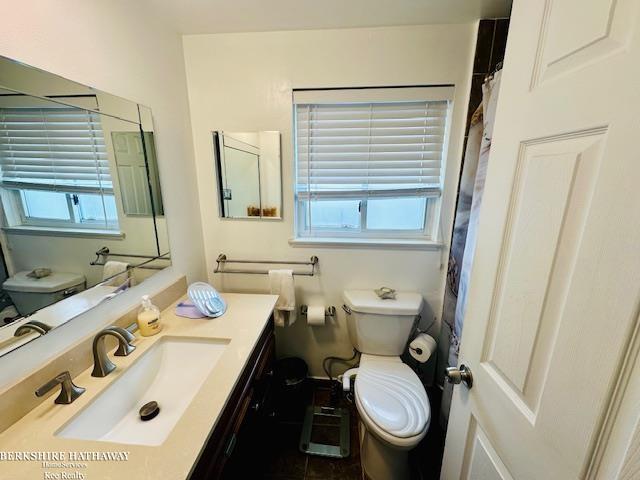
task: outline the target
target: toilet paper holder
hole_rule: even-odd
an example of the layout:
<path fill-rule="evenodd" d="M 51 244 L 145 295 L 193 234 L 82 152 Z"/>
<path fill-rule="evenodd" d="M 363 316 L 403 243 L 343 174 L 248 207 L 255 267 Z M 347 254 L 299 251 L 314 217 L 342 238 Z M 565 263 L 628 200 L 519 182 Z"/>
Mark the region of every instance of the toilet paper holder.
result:
<path fill-rule="evenodd" d="M 334 319 L 336 316 L 336 307 L 334 306 L 330 306 L 325 308 L 325 318 L 328 319 Z M 305 316 L 306 317 L 308 310 L 308 305 L 300 305 L 300 307 L 299 311 L 301 316 Z"/>

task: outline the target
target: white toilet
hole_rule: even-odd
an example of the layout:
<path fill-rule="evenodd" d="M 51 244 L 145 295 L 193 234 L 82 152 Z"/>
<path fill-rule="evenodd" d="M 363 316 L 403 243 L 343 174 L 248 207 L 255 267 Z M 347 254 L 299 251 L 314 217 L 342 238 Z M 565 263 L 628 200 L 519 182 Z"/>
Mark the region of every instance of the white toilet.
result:
<path fill-rule="evenodd" d="M 430 420 L 430 407 L 425 389 L 415 372 L 398 357 L 404 352 L 423 302 L 422 296 L 416 293 L 398 292 L 396 299 L 381 299 L 372 291 L 345 291 L 344 296 L 349 334 L 354 347 L 362 353 L 359 366 L 344 373 L 345 389 L 351 377 L 355 375 L 355 399 L 360 419 L 361 461 L 364 472 L 372 480 L 401 480 L 409 478 L 408 451 L 415 447 L 426 434 Z"/>

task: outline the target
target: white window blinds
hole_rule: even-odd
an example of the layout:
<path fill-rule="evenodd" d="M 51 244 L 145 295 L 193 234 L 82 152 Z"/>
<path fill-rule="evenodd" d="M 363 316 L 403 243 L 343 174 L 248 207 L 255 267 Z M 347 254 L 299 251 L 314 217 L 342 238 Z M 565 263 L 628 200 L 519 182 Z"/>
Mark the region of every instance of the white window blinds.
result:
<path fill-rule="evenodd" d="M 296 154 L 297 162 L 296 191 L 298 198 L 315 197 L 386 196 L 420 194 L 438 195 L 441 188 L 444 146 L 449 102 L 446 98 L 441 100 L 333 103 L 308 103 L 296 102 L 295 110 L 296 124 Z"/>
<path fill-rule="evenodd" d="M 1 108 L 0 113 L 0 168 L 2 185 L 8 188 L 17 188 L 91 193 L 102 192 L 112 192 L 113 188 L 105 145 L 99 114 L 76 108 Z"/>

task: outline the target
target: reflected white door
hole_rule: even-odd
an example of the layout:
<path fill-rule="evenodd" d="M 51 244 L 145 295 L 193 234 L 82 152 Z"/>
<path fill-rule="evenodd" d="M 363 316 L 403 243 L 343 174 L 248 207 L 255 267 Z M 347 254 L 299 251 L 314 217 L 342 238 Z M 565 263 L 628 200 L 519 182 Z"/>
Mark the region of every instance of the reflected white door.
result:
<path fill-rule="evenodd" d="M 115 152 L 120 190 L 123 204 L 123 209 L 126 215 L 151 215 L 152 211 L 150 201 L 146 162 L 140 132 L 112 132 L 113 147 Z"/>
<path fill-rule="evenodd" d="M 640 41 L 639 0 L 515 0 L 513 11 L 484 196 L 459 361 L 472 368 L 474 387 L 456 386 L 446 443 L 442 479 L 515 480 L 628 479 L 640 479 L 640 368 L 635 364 L 639 348 L 640 262 Z"/>

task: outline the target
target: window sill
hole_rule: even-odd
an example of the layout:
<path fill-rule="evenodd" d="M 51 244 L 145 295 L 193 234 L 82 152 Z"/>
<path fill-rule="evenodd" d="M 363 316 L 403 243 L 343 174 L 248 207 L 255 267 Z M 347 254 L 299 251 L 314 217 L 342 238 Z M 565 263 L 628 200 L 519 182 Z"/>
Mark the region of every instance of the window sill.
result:
<path fill-rule="evenodd" d="M 392 239 L 342 238 L 328 237 L 326 238 L 293 238 L 289 239 L 289 244 L 293 247 L 316 247 L 339 248 L 382 248 L 411 250 L 441 250 L 444 246 L 442 243 L 423 239 Z"/>
<path fill-rule="evenodd" d="M 67 228 L 35 227 L 33 226 L 13 226 L 11 227 L 2 227 L 3 231 L 9 234 L 40 236 L 73 237 L 88 238 L 98 238 L 121 239 L 125 239 L 125 233 L 119 231 L 95 229 L 90 230 Z"/>

